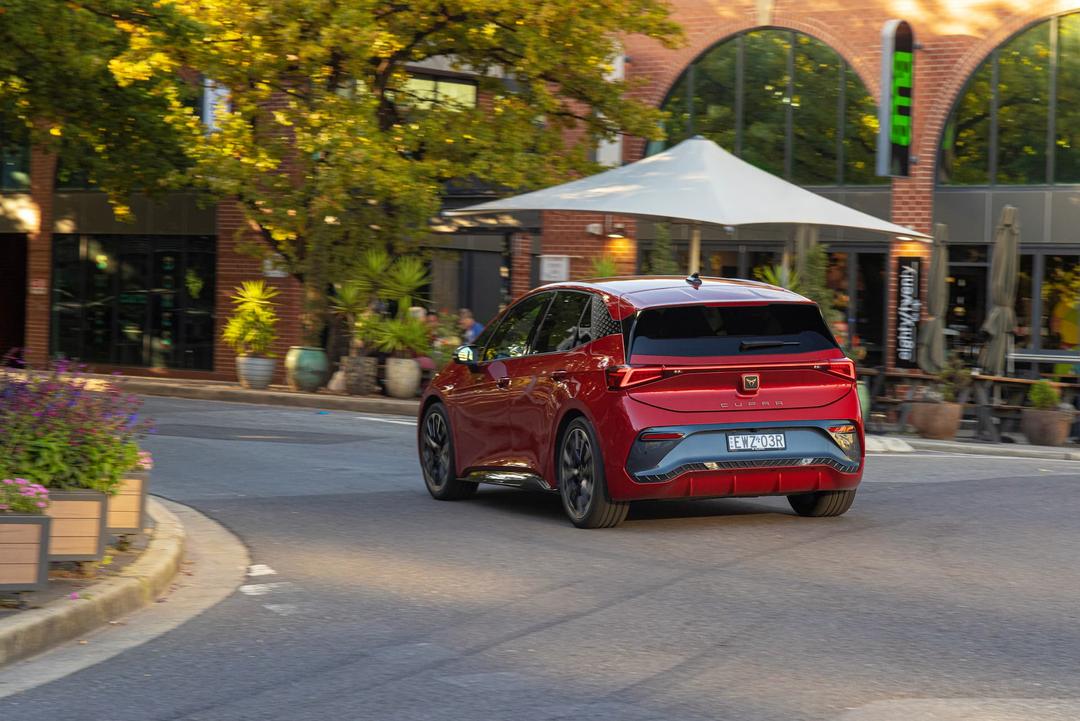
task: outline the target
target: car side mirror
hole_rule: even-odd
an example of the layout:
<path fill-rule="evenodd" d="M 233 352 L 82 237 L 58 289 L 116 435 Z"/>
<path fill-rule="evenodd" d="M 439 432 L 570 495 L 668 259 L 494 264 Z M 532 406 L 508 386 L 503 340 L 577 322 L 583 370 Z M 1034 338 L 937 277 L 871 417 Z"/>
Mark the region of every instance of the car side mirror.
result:
<path fill-rule="evenodd" d="M 462 345 L 455 350 L 454 357 L 455 362 L 459 364 L 472 365 L 476 363 L 477 357 L 477 346 L 473 345 Z"/>

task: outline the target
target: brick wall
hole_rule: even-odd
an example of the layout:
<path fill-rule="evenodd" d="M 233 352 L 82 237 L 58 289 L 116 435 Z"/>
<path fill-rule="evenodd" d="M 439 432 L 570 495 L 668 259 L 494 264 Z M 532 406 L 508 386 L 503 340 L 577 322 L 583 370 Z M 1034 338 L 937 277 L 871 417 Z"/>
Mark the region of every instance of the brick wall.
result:
<path fill-rule="evenodd" d="M 238 244 L 245 240 L 249 242 L 257 237 L 247 226 L 241 208 L 234 203 L 221 203 L 217 209 L 218 242 L 217 246 L 216 335 L 219 339 L 232 308 L 230 298 L 234 291 L 243 281 L 263 279 L 263 270 L 261 261 L 237 251 Z M 267 283 L 279 289 L 281 294 L 277 297 L 277 310 L 281 320 L 278 326 L 278 339 L 271 350 L 278 356 L 274 382 L 284 382 L 284 358 L 289 346 L 301 344 L 300 318 L 303 302 L 301 284 L 292 277 L 282 278 L 266 278 Z M 235 352 L 220 340 L 215 346 L 214 364 L 215 374 L 231 380 L 235 379 Z"/>

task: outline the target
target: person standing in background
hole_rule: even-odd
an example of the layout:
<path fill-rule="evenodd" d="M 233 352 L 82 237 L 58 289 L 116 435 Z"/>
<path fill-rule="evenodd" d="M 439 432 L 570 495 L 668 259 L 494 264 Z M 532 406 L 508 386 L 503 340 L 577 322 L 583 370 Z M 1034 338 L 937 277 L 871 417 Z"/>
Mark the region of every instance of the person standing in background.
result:
<path fill-rule="evenodd" d="M 462 308 L 459 312 L 459 327 L 462 332 L 462 340 L 466 345 L 474 343 L 477 337 L 482 333 L 484 326 L 475 319 L 471 310 L 467 308 Z"/>

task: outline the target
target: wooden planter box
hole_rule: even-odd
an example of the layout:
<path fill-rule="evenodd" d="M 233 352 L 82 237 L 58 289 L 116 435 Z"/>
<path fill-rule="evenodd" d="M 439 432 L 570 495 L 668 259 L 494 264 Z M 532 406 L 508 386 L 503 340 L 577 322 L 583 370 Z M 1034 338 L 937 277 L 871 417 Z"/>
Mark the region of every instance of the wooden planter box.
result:
<path fill-rule="evenodd" d="M 102 492 L 79 490 L 75 491 L 51 491 L 50 496 L 50 507 L 45 511 L 52 520 L 50 531 L 48 557 L 50 561 L 89 561 L 100 560 L 104 554 L 107 533 L 106 524 L 107 496 Z"/>
<path fill-rule="evenodd" d="M 146 526 L 146 506 L 150 475 L 148 471 L 128 472 L 122 480 L 117 493 L 108 497 L 107 508 L 107 531 L 112 534 L 133 534 L 143 532 Z"/>
<path fill-rule="evenodd" d="M 48 580 L 48 549 L 50 517 L 42 515 L 18 514 L 0 514 L 0 592 L 32 591 L 44 588 Z"/>

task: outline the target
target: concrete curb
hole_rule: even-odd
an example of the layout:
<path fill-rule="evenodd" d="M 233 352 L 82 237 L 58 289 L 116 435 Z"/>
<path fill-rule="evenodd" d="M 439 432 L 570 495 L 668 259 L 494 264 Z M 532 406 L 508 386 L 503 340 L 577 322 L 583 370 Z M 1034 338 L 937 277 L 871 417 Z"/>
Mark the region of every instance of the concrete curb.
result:
<path fill-rule="evenodd" d="M 126 392 L 143 395 L 285 406 L 305 408 L 350 411 L 367 413 L 416 416 L 419 408 L 419 402 L 378 397 L 339 396 L 319 393 L 304 393 L 281 390 L 247 390 L 231 384 L 202 383 L 196 384 L 167 382 L 128 376 L 109 379 Z"/>
<path fill-rule="evenodd" d="M 904 440 L 896 437 L 875 435 L 868 435 L 865 437 L 866 447 L 865 451 L 877 453 L 883 452 L 902 453 L 911 453 L 915 451 L 910 444 Z"/>
<path fill-rule="evenodd" d="M 908 443 L 914 450 L 995 456 L 1000 457 L 1029 458 L 1035 459 L 1080 461 L 1080 451 L 1064 448 L 1033 446 L 1026 446 L 1019 444 L 996 444 L 971 442 L 938 441 L 926 439 L 909 439 Z"/>
<path fill-rule="evenodd" d="M 45 650 L 50 647 L 79 636 L 155 601 L 169 586 L 178 572 L 183 558 L 186 536 L 185 530 L 177 516 L 151 497 L 147 510 L 155 522 L 154 535 L 143 554 L 118 575 L 95 584 L 80 592 L 80 600 L 60 599 L 42 608 L 27 611 L 0 625 L 0 666 Z"/>

